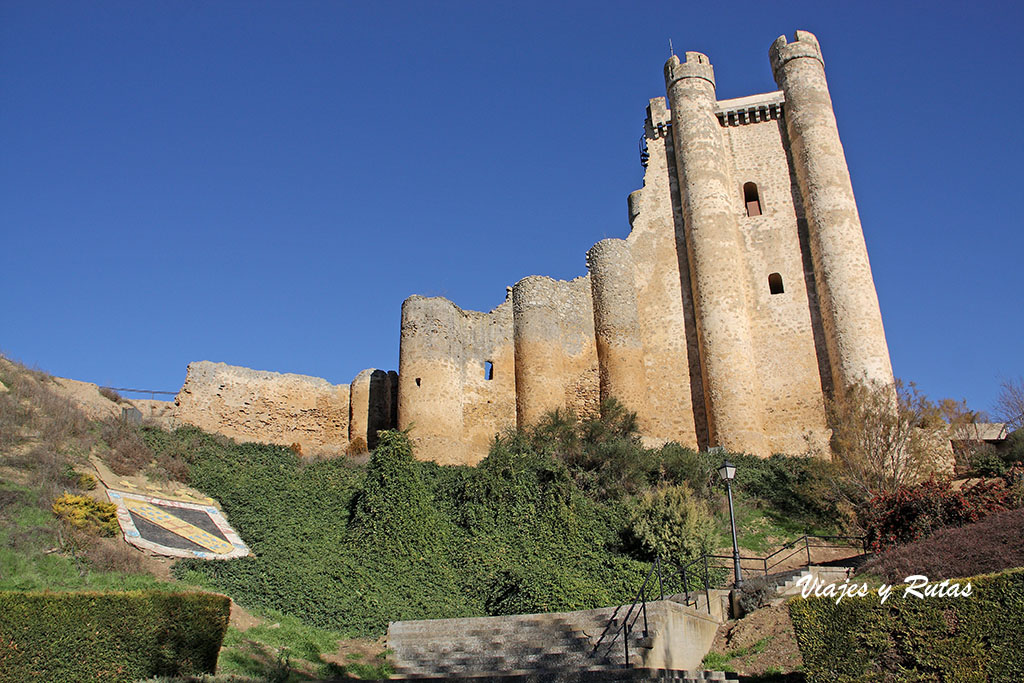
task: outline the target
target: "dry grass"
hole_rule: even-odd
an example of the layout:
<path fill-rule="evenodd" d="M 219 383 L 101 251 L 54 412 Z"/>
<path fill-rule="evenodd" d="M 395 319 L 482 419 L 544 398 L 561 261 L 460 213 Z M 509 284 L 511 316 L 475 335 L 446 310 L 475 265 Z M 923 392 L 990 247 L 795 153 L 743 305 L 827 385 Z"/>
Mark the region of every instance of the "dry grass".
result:
<path fill-rule="evenodd" d="M 105 398 L 115 403 L 121 404 L 124 399 L 117 391 L 109 387 L 100 387 L 97 392 Z"/>
<path fill-rule="evenodd" d="M 122 419 L 114 419 L 105 421 L 102 432 L 104 441 L 109 445 L 110 449 L 105 458 L 108 465 L 114 473 L 123 476 L 135 474 L 145 469 L 154 460 L 154 454 L 144 441 L 140 433 L 138 426 Z"/>

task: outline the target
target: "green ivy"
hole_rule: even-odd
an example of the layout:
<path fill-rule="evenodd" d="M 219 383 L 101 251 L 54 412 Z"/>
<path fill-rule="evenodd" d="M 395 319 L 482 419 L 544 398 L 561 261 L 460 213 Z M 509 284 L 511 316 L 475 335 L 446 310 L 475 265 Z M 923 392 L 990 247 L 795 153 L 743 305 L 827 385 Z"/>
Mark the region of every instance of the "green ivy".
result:
<path fill-rule="evenodd" d="M 307 463 L 287 448 L 253 444 L 235 445 L 188 428 L 149 443 L 159 456 L 161 449 L 176 449 L 180 440 L 190 441 L 191 480 L 196 487 L 219 500 L 231 523 L 254 552 L 250 557 L 218 562 L 186 560 L 175 566 L 178 575 L 228 593 L 242 604 L 289 613 L 312 625 L 360 636 L 377 636 L 385 630 L 389 621 L 592 608 L 630 599 L 650 565 L 627 558 L 619 546 L 629 510 L 622 503 L 601 503 L 583 495 L 562 463 L 521 441 L 498 444 L 478 467 L 445 467 L 415 460 L 406 434 L 385 431 L 368 465 L 356 467 L 343 458 Z"/>

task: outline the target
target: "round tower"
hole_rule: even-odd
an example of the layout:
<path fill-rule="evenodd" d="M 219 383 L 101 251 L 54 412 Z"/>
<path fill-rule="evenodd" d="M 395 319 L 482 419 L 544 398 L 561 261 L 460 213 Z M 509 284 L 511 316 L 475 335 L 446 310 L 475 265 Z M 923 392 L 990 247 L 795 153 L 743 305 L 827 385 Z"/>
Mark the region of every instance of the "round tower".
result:
<path fill-rule="evenodd" d="M 762 395 L 753 356 L 748 314 L 743 249 L 737 221 L 737 199 L 715 109 L 716 99 L 714 72 L 706 55 L 688 51 L 682 64 L 674 54 L 665 65 L 665 76 L 670 105 L 690 267 L 710 442 L 732 450 L 767 455 L 763 430 Z"/>
<path fill-rule="evenodd" d="M 596 344 L 599 366 L 600 398 L 604 400 L 614 397 L 629 409 L 643 415 L 646 391 L 643 351 L 638 332 L 638 309 L 633 260 L 629 245 L 624 240 L 606 239 L 593 246 L 586 256 L 591 276 Z"/>
<path fill-rule="evenodd" d="M 453 303 L 443 298 L 430 298 L 411 296 L 403 302 L 402 308 L 398 386 L 398 429 L 413 427 L 410 437 L 423 453 L 446 453 L 453 449 L 457 452 L 461 451 L 460 438 L 463 431 L 462 380 L 462 348 L 458 341 L 461 315 Z"/>
<path fill-rule="evenodd" d="M 805 210 L 815 278 L 832 375 L 838 388 L 860 382 L 892 384 L 893 375 L 878 302 L 857 207 L 825 77 L 823 59 L 817 38 L 809 32 L 797 31 L 791 44 L 784 35 L 775 40 L 769 52 L 774 78 L 785 95 L 784 115 L 791 153 Z"/>
<path fill-rule="evenodd" d="M 535 424 L 549 411 L 565 408 L 565 355 L 561 347 L 561 316 L 558 310 L 562 298 L 556 287 L 557 283 L 549 278 L 538 276 L 530 276 L 514 284 L 512 293 L 514 324 L 514 357 L 517 423 L 521 428 Z"/>

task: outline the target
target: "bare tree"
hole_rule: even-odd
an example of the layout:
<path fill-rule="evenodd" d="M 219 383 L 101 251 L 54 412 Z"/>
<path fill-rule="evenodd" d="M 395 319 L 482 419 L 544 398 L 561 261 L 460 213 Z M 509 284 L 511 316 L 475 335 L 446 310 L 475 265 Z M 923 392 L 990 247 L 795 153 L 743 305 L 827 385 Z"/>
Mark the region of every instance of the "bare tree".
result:
<path fill-rule="evenodd" d="M 882 492 L 892 492 L 899 486 L 914 483 L 936 470 L 935 439 L 928 436 L 941 428 L 944 437 L 945 427 L 939 409 L 917 390 L 913 384 L 897 381 L 895 385 L 874 385 L 856 384 L 840 392 L 828 405 L 829 422 L 833 431 L 832 446 L 834 458 L 845 481 L 856 493 L 857 498 L 864 500 Z"/>
<path fill-rule="evenodd" d="M 1019 377 L 1014 380 L 1006 380 L 1001 383 L 1001 390 L 996 400 L 995 413 L 1000 420 L 1006 423 L 1009 430 L 1016 430 L 1024 427 L 1024 378 Z"/>

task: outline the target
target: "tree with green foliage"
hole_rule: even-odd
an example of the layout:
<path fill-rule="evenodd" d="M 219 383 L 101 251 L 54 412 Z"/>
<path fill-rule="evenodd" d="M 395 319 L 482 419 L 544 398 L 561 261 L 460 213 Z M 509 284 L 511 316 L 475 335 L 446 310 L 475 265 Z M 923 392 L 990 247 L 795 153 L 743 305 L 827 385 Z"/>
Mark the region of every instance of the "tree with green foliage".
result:
<path fill-rule="evenodd" d="M 629 532 L 646 555 L 661 558 L 681 566 L 687 564 L 703 554 L 712 552 L 716 542 L 715 525 L 713 517 L 706 504 L 695 496 L 686 484 L 678 486 L 662 486 L 640 495 L 630 513 Z"/>

